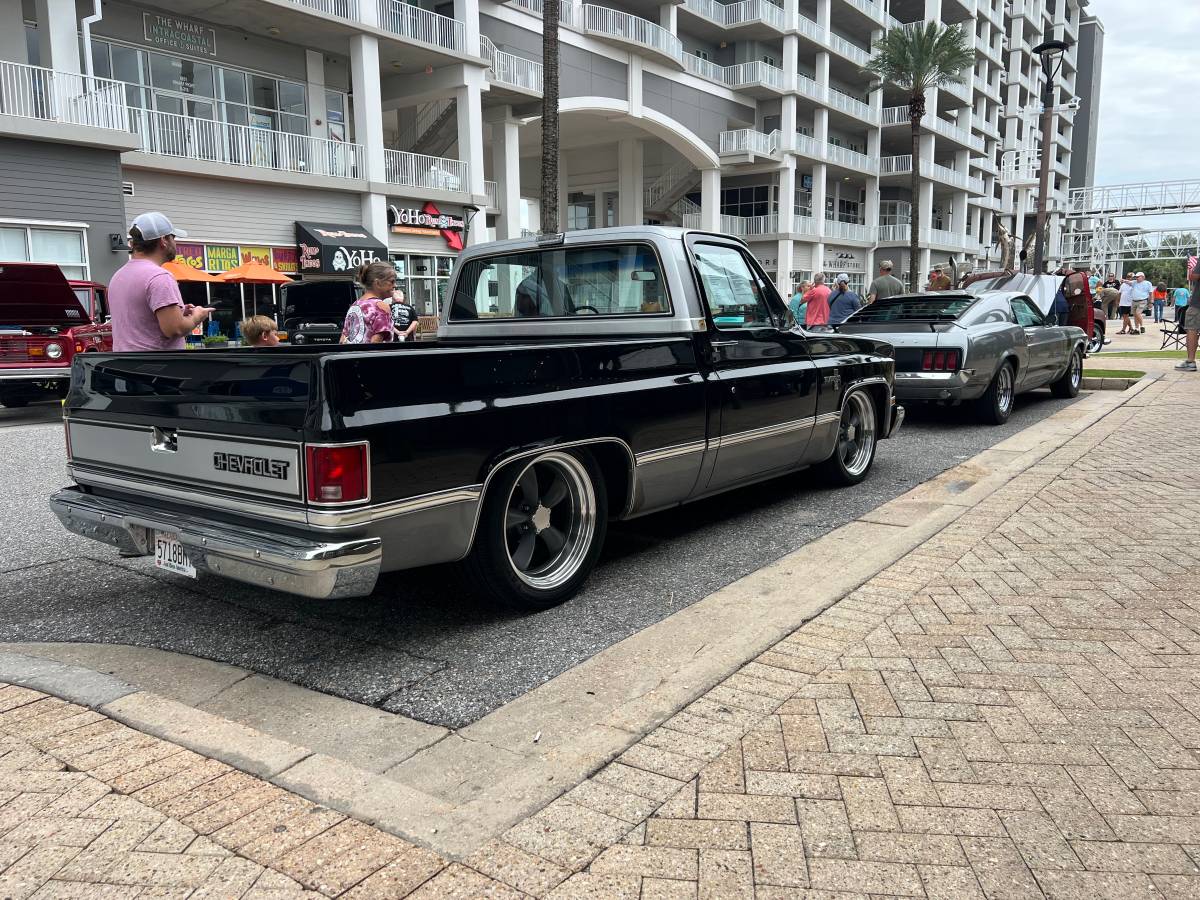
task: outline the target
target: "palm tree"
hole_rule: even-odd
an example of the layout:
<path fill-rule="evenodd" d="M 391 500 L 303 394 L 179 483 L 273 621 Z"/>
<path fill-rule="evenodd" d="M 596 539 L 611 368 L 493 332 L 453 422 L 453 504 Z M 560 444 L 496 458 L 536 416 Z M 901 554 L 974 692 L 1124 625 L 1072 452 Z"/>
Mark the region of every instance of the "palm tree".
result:
<path fill-rule="evenodd" d="M 909 93 L 909 111 L 912 153 L 910 239 L 910 290 L 917 291 L 919 284 L 919 220 L 920 150 L 921 122 L 926 112 L 926 90 L 964 81 L 962 71 L 974 65 L 974 52 L 967 45 L 961 27 L 931 22 L 889 29 L 875 44 L 873 56 L 863 70 L 883 82 L 890 82 Z"/>
<path fill-rule="evenodd" d="M 559 25 L 560 15 L 559 0 L 543 0 L 543 72 L 541 190 L 541 233 L 556 233 L 559 229 L 559 212 L 558 208 L 559 190 L 559 116 L 558 112 L 559 98 Z"/>

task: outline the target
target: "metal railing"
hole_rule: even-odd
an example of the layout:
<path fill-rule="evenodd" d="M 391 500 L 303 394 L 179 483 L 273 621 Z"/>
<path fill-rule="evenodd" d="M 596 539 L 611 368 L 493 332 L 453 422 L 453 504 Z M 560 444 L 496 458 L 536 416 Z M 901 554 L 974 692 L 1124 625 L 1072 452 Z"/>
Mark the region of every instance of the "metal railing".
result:
<path fill-rule="evenodd" d="M 697 171 L 689 162 L 680 162 L 662 172 L 644 188 L 643 204 L 646 209 L 656 209 L 659 201 L 670 193 L 679 185 L 695 177 Z"/>
<path fill-rule="evenodd" d="M 966 236 L 953 231 L 933 228 L 921 228 L 921 238 L 925 243 L 947 245 L 953 247 L 960 247 L 964 246 L 966 240 Z"/>
<path fill-rule="evenodd" d="M 469 193 L 468 165 L 463 161 L 393 150 L 385 150 L 385 179 L 387 183 L 465 193 Z"/>
<path fill-rule="evenodd" d="M 767 134 L 751 129 L 739 129 L 720 133 L 719 153 L 732 153 L 749 152 L 767 156 L 774 155 L 778 150 L 779 130 Z"/>
<path fill-rule="evenodd" d="M 361 145 L 168 113 L 136 109 L 131 111 L 133 129 L 140 138 L 142 152 L 216 163 L 332 177 L 363 178 L 363 149 Z"/>
<path fill-rule="evenodd" d="M 721 84 L 726 84 L 725 68 L 709 60 L 703 59 L 693 54 L 685 53 L 683 60 L 685 70 L 693 74 Z"/>
<path fill-rule="evenodd" d="M 844 239 L 869 242 L 875 240 L 874 229 L 870 226 L 865 224 L 844 222 L 827 219 L 824 224 L 826 236 Z"/>
<path fill-rule="evenodd" d="M 932 132 L 957 141 L 980 153 L 984 152 L 985 147 L 983 139 L 972 134 L 970 130 L 950 123 L 927 110 L 921 121 L 922 126 Z M 881 125 L 885 126 L 910 125 L 908 104 L 884 108 Z"/>
<path fill-rule="evenodd" d="M 819 229 L 817 220 L 810 215 L 804 215 L 794 214 L 791 218 L 791 222 L 790 233 L 815 237 L 819 235 Z"/>
<path fill-rule="evenodd" d="M 10 116 L 125 131 L 129 130 L 129 115 L 123 82 L 9 62 L 0 62 L 0 115 Z"/>
<path fill-rule="evenodd" d="M 908 243 L 911 235 L 911 227 L 909 223 L 879 225 L 877 228 L 877 242 L 882 243 Z"/>
<path fill-rule="evenodd" d="M 836 164 L 873 174 L 878 173 L 879 165 L 877 160 L 863 153 L 827 142 L 824 155 L 827 160 Z"/>
<path fill-rule="evenodd" d="M 510 86 L 540 93 L 543 86 L 543 66 L 541 62 L 527 59 L 498 49 L 486 35 L 480 35 L 480 55 L 490 62 L 490 80 L 494 83 Z"/>
<path fill-rule="evenodd" d="M 498 208 L 498 185 L 496 181 L 491 181 L 485 180 L 484 185 L 485 191 L 485 195 L 487 199 L 487 206 L 491 208 Z"/>
<path fill-rule="evenodd" d="M 822 143 L 811 136 L 798 131 L 794 136 L 794 152 L 816 159 L 823 159 L 824 155 L 822 151 L 823 147 Z"/>
<path fill-rule="evenodd" d="M 780 225 L 778 213 L 762 216 L 745 217 L 720 215 L 720 231 L 725 234 L 737 236 L 759 236 L 779 233 Z"/>
<path fill-rule="evenodd" d="M 620 11 L 587 3 L 582 7 L 583 17 L 583 31 L 602 35 L 635 44 L 660 53 L 683 64 L 684 51 L 680 39 L 668 30 L 648 20 Z"/>
<path fill-rule="evenodd" d="M 878 0 L 845 0 L 851 5 L 857 8 L 878 23 L 882 25 L 887 25 L 889 17 Z"/>
<path fill-rule="evenodd" d="M 827 37 L 827 44 L 831 49 L 861 66 L 865 66 L 869 61 L 871 56 L 870 52 L 861 48 L 838 35 L 828 32 Z"/>
<path fill-rule="evenodd" d="M 1099 187 L 1071 189 L 1069 200 L 1069 213 L 1074 216 L 1127 215 L 1193 212 L 1200 209 L 1200 179 L 1126 184 Z"/>
<path fill-rule="evenodd" d="M 398 0 L 376 0 L 380 28 L 407 39 L 430 45 L 466 53 L 465 23 Z"/>
<path fill-rule="evenodd" d="M 724 72 L 726 83 L 733 87 L 760 84 L 779 90 L 783 90 L 784 74 L 782 69 L 770 65 L 761 61 L 753 61 L 745 63 L 737 64 L 725 68 Z"/>
<path fill-rule="evenodd" d="M 824 102 L 825 98 L 825 93 L 822 85 L 802 73 L 796 73 L 796 89 L 801 94 L 819 102 Z"/>
<path fill-rule="evenodd" d="M 826 101 L 832 107 L 875 124 L 879 123 L 879 118 L 870 105 L 831 86 L 827 86 Z"/>
<path fill-rule="evenodd" d="M 894 155 L 880 158 L 880 175 L 905 174 L 912 172 L 912 154 Z"/>
<path fill-rule="evenodd" d="M 324 13 L 355 21 L 361 21 L 361 16 L 359 0 L 289 0 L 291 3 Z"/>
<path fill-rule="evenodd" d="M 725 25 L 730 26 L 746 22 L 761 21 L 768 25 L 781 31 L 785 30 L 785 14 L 783 8 L 766 0 L 739 0 L 724 7 Z"/>

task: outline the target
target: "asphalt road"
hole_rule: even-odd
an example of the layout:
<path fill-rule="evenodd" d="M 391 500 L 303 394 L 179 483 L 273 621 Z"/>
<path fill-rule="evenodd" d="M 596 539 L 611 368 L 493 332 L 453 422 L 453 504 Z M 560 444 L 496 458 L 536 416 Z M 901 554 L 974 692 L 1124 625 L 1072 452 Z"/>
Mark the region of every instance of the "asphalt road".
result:
<path fill-rule="evenodd" d="M 1041 392 L 1021 398 L 1011 422 L 999 428 L 964 423 L 962 411 L 913 409 L 897 438 L 882 444 L 871 477 L 852 489 L 831 490 L 806 472 L 610 528 L 605 557 L 582 594 L 560 608 L 524 617 L 495 611 L 468 593 L 446 567 L 386 575 L 371 599 L 332 602 L 306 600 L 217 579 L 193 580 L 156 572 L 145 560 L 121 560 L 114 550 L 67 533 L 48 510 L 46 497 L 67 481 L 57 403 L 0 412 L 0 466 L 9 501 L 0 512 L 0 641 L 68 641 L 133 644 L 186 653 L 232 664 L 450 728 L 464 726 L 611 645 L 862 514 L 1068 405 Z"/>

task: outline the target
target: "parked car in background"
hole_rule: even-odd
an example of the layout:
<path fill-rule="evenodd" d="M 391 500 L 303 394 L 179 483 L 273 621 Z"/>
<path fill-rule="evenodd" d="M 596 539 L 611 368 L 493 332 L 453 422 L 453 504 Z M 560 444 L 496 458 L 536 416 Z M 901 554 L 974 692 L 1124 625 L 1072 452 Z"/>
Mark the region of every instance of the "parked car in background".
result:
<path fill-rule="evenodd" d="M 335 279 L 306 282 L 297 282 L 282 286 L 280 303 L 281 315 L 280 327 L 289 342 L 296 345 L 311 344 L 338 344 L 347 311 L 358 298 L 358 290 L 352 279 Z"/>
<path fill-rule="evenodd" d="M 1083 330 L 1089 337 L 1086 351 L 1088 355 L 1100 352 L 1106 342 L 1106 316 L 1095 313 L 1102 308 L 1099 300 L 1091 296 L 1086 277 L 1081 272 L 1066 276 L 1046 274 L 1039 276 L 1033 274 L 1004 272 L 1000 273 L 977 273 L 964 278 L 960 286 L 972 294 L 979 294 L 990 291 L 1007 291 L 1023 293 L 1032 299 L 1044 316 L 1049 318 L 1053 311 L 1056 294 L 1061 290 L 1068 298 L 1069 312 L 1068 321 L 1056 323 L 1073 325 Z"/>
<path fill-rule="evenodd" d="M 22 407 L 34 400 L 65 397 L 68 388 L 72 361 L 76 354 L 112 349 L 112 331 L 108 320 L 104 285 L 88 281 L 68 281 L 56 265 L 31 263 L 0 263 L 0 404 L 9 407 Z"/>
<path fill-rule="evenodd" d="M 629 226 L 478 245 L 465 250 L 456 264 L 436 343 L 276 347 L 203 353 L 99 354 L 78 363 L 64 411 L 73 486 L 52 497 L 51 506 L 68 529 L 134 554 L 154 555 L 157 566 L 194 577 L 199 571 L 311 597 L 370 595 L 379 573 L 459 560 L 481 593 L 518 608 L 539 609 L 563 602 L 577 592 L 599 556 L 609 519 L 632 518 L 812 466 L 828 484 L 856 484 L 868 476 L 879 445 L 904 419 L 893 398 L 891 346 L 869 337 L 802 332 L 744 242 L 727 236 L 667 228 Z"/>
<path fill-rule="evenodd" d="M 1011 291 L 984 291 L 977 294 L 963 291 L 903 295 L 879 300 L 855 313 L 838 328 L 839 333 L 867 336 L 890 342 L 895 348 L 897 398 L 903 401 L 927 401 L 954 404 L 970 402 L 982 421 L 1001 425 L 1011 416 L 1015 395 L 1048 385 L 1057 396 L 1074 397 L 1080 388 L 1087 337 L 1081 328 L 1049 324 L 1038 305 L 1028 294 Z"/>

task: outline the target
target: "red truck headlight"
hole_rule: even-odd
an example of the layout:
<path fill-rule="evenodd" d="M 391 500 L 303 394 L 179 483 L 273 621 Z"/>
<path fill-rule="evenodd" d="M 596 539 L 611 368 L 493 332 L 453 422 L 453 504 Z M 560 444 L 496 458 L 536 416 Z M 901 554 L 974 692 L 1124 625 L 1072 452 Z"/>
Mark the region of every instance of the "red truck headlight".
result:
<path fill-rule="evenodd" d="M 365 441 L 351 444 L 333 445 L 306 445 L 307 498 L 310 503 L 329 504 L 347 503 L 369 499 L 369 446 Z"/>
<path fill-rule="evenodd" d="M 48 358 L 56 360 L 61 358 L 63 355 L 63 348 L 60 344 L 51 342 L 45 346 L 45 353 Z"/>

